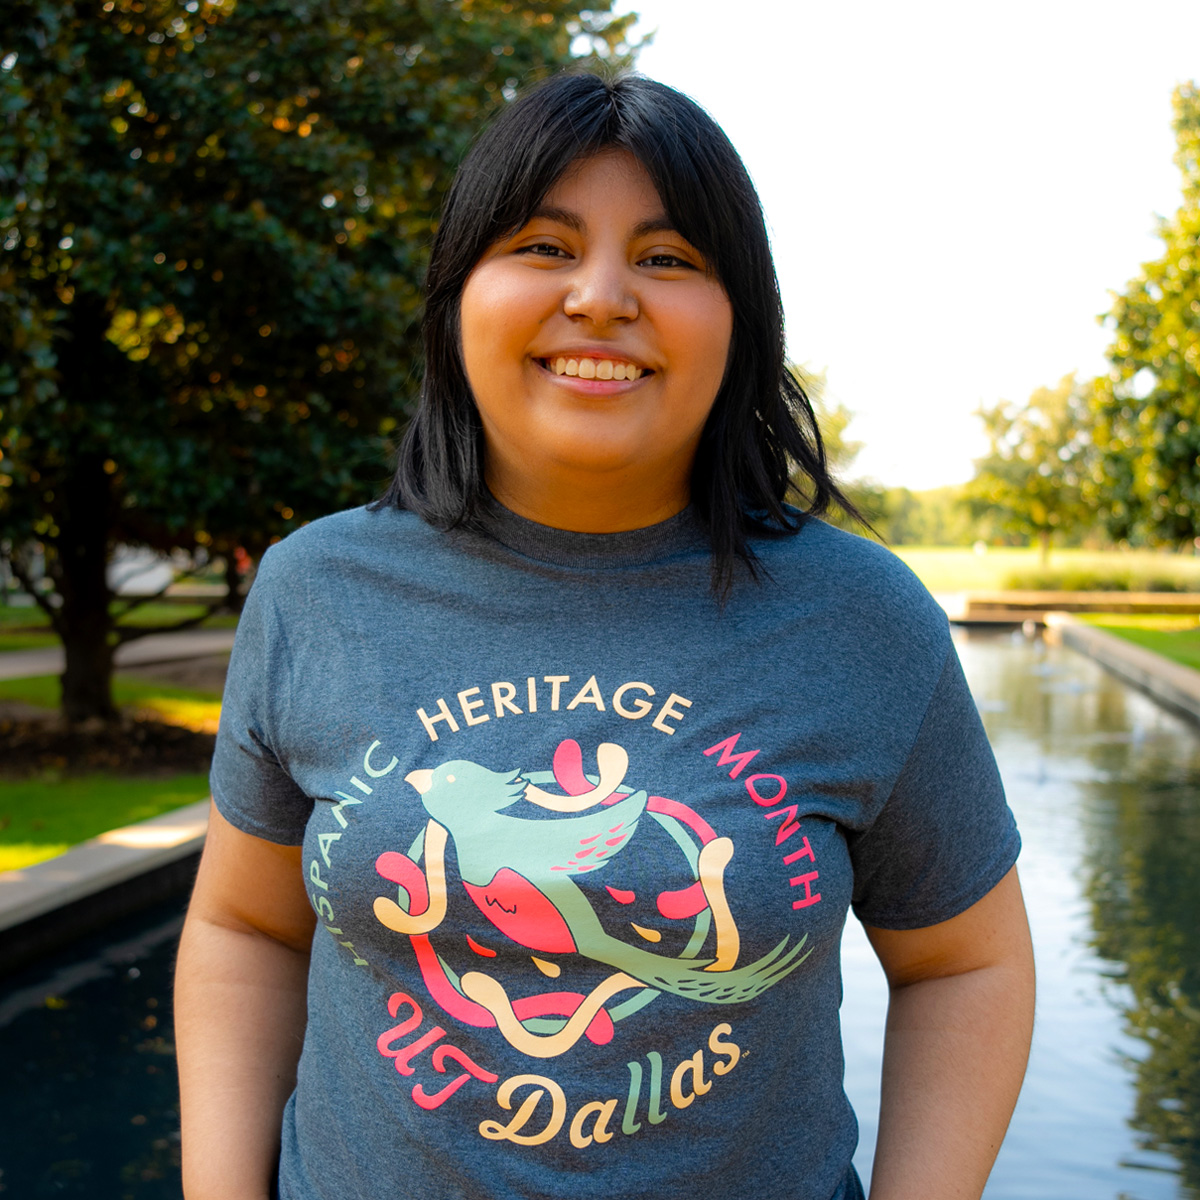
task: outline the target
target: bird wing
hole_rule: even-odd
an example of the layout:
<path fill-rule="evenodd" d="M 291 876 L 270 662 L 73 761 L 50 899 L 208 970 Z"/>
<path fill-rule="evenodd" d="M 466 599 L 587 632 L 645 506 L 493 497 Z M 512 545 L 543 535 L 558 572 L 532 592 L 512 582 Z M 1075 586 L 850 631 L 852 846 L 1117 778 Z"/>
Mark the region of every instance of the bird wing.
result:
<path fill-rule="evenodd" d="M 648 800 L 647 792 L 639 790 L 612 805 L 599 807 L 582 815 L 547 821 L 529 822 L 531 838 L 541 854 L 548 856 L 550 870 L 570 874 L 582 874 L 603 866 L 627 845 L 637 827 Z"/>

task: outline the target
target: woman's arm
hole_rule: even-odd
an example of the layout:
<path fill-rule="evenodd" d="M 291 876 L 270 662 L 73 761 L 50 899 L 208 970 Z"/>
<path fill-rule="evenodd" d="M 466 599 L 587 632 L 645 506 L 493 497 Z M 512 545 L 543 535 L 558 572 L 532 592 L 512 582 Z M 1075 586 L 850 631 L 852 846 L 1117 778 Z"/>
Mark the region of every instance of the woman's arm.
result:
<path fill-rule="evenodd" d="M 285 847 L 245 834 L 223 819 L 213 804 L 206 844 L 183 932 L 176 975 L 175 1016 L 181 1100 L 184 1193 L 188 1200 L 267 1200 L 278 1154 L 282 1110 L 292 1089 L 305 1026 L 307 967 L 315 917 L 304 890 L 300 847 Z"/>
<path fill-rule="evenodd" d="M 991 892 L 962 914 L 938 925 L 912 931 L 865 930 L 887 974 L 890 990 L 882 1079 L 880 1124 L 870 1192 L 870 1200 L 979 1200 L 1010 1119 L 1024 1075 L 1033 1024 L 1034 964 L 1026 916 L 1015 868 Z"/>

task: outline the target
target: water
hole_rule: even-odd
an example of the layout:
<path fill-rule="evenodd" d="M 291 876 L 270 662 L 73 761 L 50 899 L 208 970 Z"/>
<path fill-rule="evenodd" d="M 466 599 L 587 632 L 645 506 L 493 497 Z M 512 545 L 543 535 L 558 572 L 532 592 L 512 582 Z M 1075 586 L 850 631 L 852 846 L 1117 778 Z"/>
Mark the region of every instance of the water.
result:
<path fill-rule="evenodd" d="M 1030 1071 L 1012 1126 L 986 1193 L 987 1200 L 1200 1200 L 1200 735 L 1074 652 L 1006 634 L 961 636 L 959 650 L 993 742 L 1025 843 L 1020 865 L 1038 958 L 1040 999 Z M 8 981 L 0 999 L 0 1053 L 5 1085 L 0 1092 L 0 1190 L 4 1197 L 87 1197 L 91 1200 L 179 1200 L 177 1104 L 169 1012 L 170 975 L 182 912 L 177 904 L 157 908 Z M 877 1118 L 877 1086 L 886 992 L 878 966 L 853 920 L 845 940 L 847 1087 L 863 1122 L 858 1168 L 868 1176 Z"/>
<path fill-rule="evenodd" d="M 0 1195 L 18 1200 L 34 1197 L 86 1197 L 90 1200 L 180 1200 L 179 1120 L 170 1006 L 175 947 L 182 924 L 183 902 L 160 905 L 6 980 L 0 996 L 0 1061 L 3 1065 L 3 1086 L 0 1090 Z"/>
<path fill-rule="evenodd" d="M 1032 927 L 1039 979 L 1036 1027 L 1027 1081 L 985 1195 L 987 1200 L 1183 1200 L 1200 1199 L 1200 737 L 1195 729 L 1071 651 L 1008 633 L 959 636 L 959 652 L 992 741 L 1024 842 L 1019 868 Z M 857 1164 L 864 1177 L 869 1169 L 878 1114 L 877 1089 L 886 992 L 881 973 L 860 929 L 851 921 L 845 941 L 847 1086 L 863 1125 Z"/>

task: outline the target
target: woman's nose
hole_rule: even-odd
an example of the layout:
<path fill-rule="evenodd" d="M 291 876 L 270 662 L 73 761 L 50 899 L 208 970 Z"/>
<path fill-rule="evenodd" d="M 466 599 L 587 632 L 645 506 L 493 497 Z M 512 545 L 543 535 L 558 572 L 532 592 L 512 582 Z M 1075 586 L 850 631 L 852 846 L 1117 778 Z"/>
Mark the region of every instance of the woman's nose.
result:
<path fill-rule="evenodd" d="M 564 311 L 569 317 L 589 320 L 599 326 L 614 321 L 627 321 L 635 319 L 639 314 L 640 308 L 636 290 L 636 280 L 631 277 L 628 265 L 623 258 L 619 261 L 611 260 L 598 256 L 591 256 L 581 261 L 574 271 L 570 272 L 570 286 L 564 301 Z"/>

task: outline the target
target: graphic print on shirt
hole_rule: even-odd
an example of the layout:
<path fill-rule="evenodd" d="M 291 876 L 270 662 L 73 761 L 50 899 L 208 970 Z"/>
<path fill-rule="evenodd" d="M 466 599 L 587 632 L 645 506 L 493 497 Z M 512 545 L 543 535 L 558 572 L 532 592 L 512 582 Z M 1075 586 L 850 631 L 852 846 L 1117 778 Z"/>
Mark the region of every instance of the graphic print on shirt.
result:
<path fill-rule="evenodd" d="M 470 728 L 485 721 L 476 687 L 458 694 L 463 726 L 445 701 L 415 714 L 431 744 L 448 733 L 468 735 L 453 749 L 430 745 L 417 750 L 372 739 L 329 809 L 327 830 L 313 829 L 307 870 L 314 908 L 353 966 L 374 971 L 385 980 L 373 1049 L 400 1077 L 414 1107 L 452 1121 L 466 1103 L 473 1115 L 462 1132 L 525 1147 L 567 1142 L 578 1151 L 646 1133 L 715 1090 L 758 1048 L 740 1045 L 741 1006 L 798 974 L 817 947 L 809 922 L 782 922 L 764 939 L 763 909 L 805 914 L 822 902 L 818 848 L 807 835 L 827 828 L 809 821 L 763 749 L 747 748 L 735 730 L 686 744 L 703 765 L 705 802 L 664 784 L 662 772 L 597 730 L 583 743 L 562 735 L 541 762 L 469 748 Z M 339 861 L 360 838 L 369 841 L 370 882 L 342 888 Z M 693 702 L 673 692 L 645 729 L 672 738 Z M 568 676 L 551 676 L 550 713 L 573 712 L 583 701 L 607 711 L 595 677 L 561 710 L 558 689 Z M 691 1037 L 661 1026 L 657 1011 L 681 1006 L 701 1018 Z M 626 684 L 613 692 L 612 711 L 629 722 L 653 711 L 617 703 L 634 686 L 654 695 L 647 684 Z M 497 713 L 520 715 L 509 683 L 493 685 Z M 483 1120 L 479 1104 L 485 1092 L 494 1108 Z M 538 713 L 530 677 L 528 713 Z M 616 1055 L 598 1061 L 593 1054 L 610 1046 Z"/>
<path fill-rule="evenodd" d="M 374 900 L 374 915 L 385 927 L 410 940 L 431 999 L 450 1017 L 475 1027 L 496 1027 L 511 1047 L 530 1058 L 547 1059 L 567 1053 L 583 1037 L 602 1045 L 612 1040 L 615 1023 L 639 1013 L 665 991 L 696 1004 L 723 1005 L 753 999 L 797 969 L 807 957 L 806 938 L 785 938 L 759 959 L 738 965 L 741 937 L 723 885 L 735 847 L 686 804 L 627 784 L 629 757 L 622 746 L 608 741 L 596 749 L 597 772 L 586 774 L 580 745 L 569 738 L 558 745 L 550 771 L 496 770 L 461 758 L 409 772 L 404 781 L 419 793 L 428 822 L 406 853 L 391 850 L 379 856 L 375 870 L 395 888 Z M 676 955 L 648 948 L 663 937 L 658 930 L 629 921 L 626 937 L 607 930 L 580 880 L 617 862 L 647 820 L 666 831 L 692 881 L 684 887 L 656 892 L 656 914 L 671 922 L 691 922 L 687 945 Z M 541 973 L 555 979 L 562 971 L 554 957 L 574 954 L 610 970 L 587 994 L 562 990 L 515 997 L 495 971 L 473 970 L 457 974 L 438 945 L 448 897 L 446 850 L 453 845 L 460 882 L 494 934 L 524 948 Z M 621 905 L 637 899 L 633 891 L 607 886 L 607 894 Z M 497 956 L 468 935 L 467 944 L 484 958 Z M 709 957 L 700 956 L 709 941 L 716 943 Z"/>

